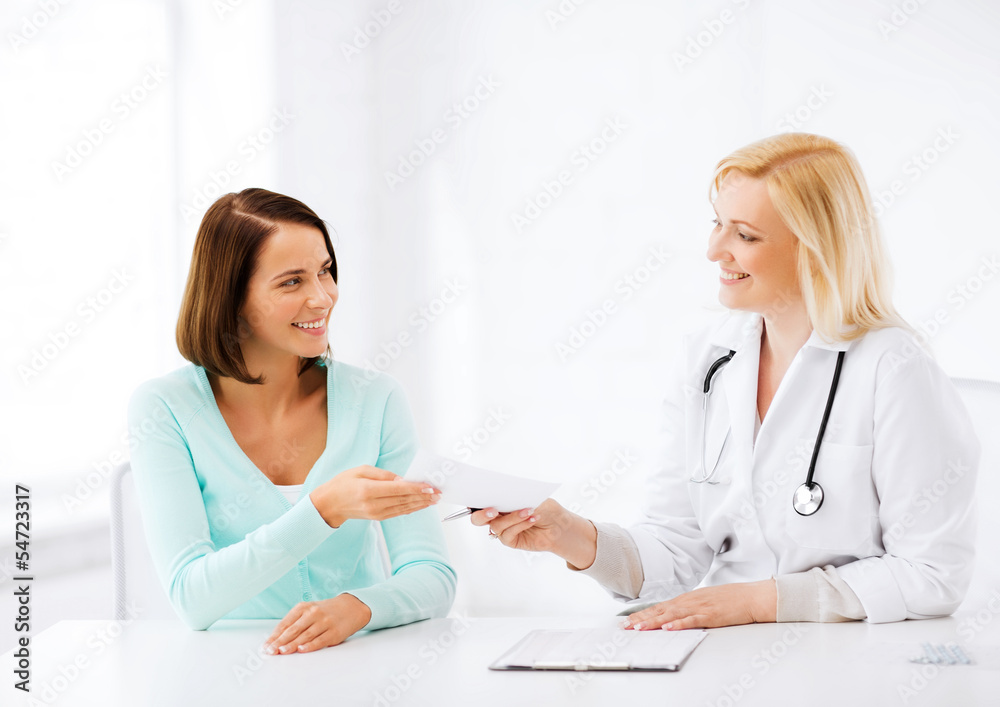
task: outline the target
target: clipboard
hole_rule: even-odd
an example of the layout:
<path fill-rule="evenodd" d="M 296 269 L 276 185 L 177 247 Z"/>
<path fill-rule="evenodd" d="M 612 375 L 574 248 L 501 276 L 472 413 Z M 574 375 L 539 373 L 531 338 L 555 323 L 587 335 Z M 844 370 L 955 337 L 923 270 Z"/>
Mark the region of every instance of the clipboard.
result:
<path fill-rule="evenodd" d="M 536 630 L 529 633 L 514 646 L 489 666 L 490 670 L 506 671 L 511 670 L 633 671 L 678 671 L 696 647 L 708 636 L 704 629 L 672 631 L 655 630 L 639 631 L 619 629 L 579 629 L 575 630 Z"/>

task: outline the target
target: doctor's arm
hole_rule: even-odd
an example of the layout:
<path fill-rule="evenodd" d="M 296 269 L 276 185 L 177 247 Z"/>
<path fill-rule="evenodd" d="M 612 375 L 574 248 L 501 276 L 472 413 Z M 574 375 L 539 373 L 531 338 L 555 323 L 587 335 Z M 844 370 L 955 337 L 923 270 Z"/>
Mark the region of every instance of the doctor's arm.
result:
<path fill-rule="evenodd" d="M 714 552 L 704 539 L 689 497 L 687 468 L 685 460 L 685 430 L 684 407 L 690 386 L 684 386 L 684 374 L 690 367 L 680 348 L 675 356 L 662 409 L 660 443 L 654 472 L 647 478 L 642 501 L 642 521 L 627 530 L 613 523 L 593 522 L 567 510 L 551 499 L 534 509 L 500 515 L 490 508 L 472 515 L 474 525 L 490 524 L 492 533 L 501 535 L 500 542 L 516 549 L 553 552 L 566 561 L 569 569 L 588 575 L 597 581 L 617 599 L 666 599 L 688 591 L 698 585 L 710 567 Z"/>
<path fill-rule="evenodd" d="M 804 606 L 826 620 L 850 620 L 860 608 L 850 588 L 829 568 L 817 568 L 809 572 L 761 580 L 695 589 L 709 570 L 715 553 L 703 538 L 688 491 L 688 465 L 686 461 L 684 402 L 700 393 L 692 379 L 685 383 L 682 372 L 695 369 L 679 353 L 663 408 L 659 466 L 648 480 L 643 499 L 643 521 L 627 530 L 611 523 L 597 523 L 597 552 L 592 566 L 584 570 L 620 600 L 666 600 L 629 616 L 629 627 L 656 628 L 669 624 L 671 628 L 707 627 L 782 620 L 782 614 L 791 615 Z"/>
<path fill-rule="evenodd" d="M 655 467 L 646 479 L 641 502 L 641 521 L 627 529 L 611 524 L 598 524 L 598 552 L 593 566 L 585 571 L 619 599 L 654 601 L 670 599 L 689 592 L 700 583 L 709 570 L 714 557 L 714 551 L 704 537 L 689 492 L 690 466 L 687 451 L 688 428 L 685 411 L 693 396 L 699 399 L 701 392 L 693 380 L 684 379 L 695 368 L 685 355 L 686 346 L 676 352 L 661 410 L 658 452 L 654 460 Z"/>
<path fill-rule="evenodd" d="M 951 381 L 929 357 L 922 354 L 905 358 L 889 357 L 881 362 L 875 395 L 872 476 L 879 499 L 877 513 L 884 553 L 837 567 L 837 573 L 858 597 L 871 623 L 942 616 L 953 613 L 965 597 L 973 571 L 975 528 L 974 495 L 980 448 L 966 411 Z"/>

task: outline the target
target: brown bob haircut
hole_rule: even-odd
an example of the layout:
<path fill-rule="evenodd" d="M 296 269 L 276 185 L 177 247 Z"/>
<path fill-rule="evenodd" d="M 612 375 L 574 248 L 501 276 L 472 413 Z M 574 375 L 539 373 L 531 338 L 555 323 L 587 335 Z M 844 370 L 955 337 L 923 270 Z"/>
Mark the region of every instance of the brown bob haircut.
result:
<path fill-rule="evenodd" d="M 223 195 L 205 213 L 197 234 L 187 282 L 180 309 L 176 332 L 178 349 L 184 358 L 218 376 L 228 377 L 249 384 L 262 384 L 263 377 L 252 377 L 246 367 L 240 343 L 250 334 L 240 323 L 239 313 L 245 303 L 249 281 L 257 266 L 261 249 L 280 223 L 292 223 L 313 227 L 322 233 L 332 263 L 331 273 L 335 283 L 338 275 L 335 254 L 326 225 L 312 209 L 296 199 L 260 188 L 249 188 L 240 192 Z M 299 375 L 309 369 L 320 357 L 303 359 Z"/>

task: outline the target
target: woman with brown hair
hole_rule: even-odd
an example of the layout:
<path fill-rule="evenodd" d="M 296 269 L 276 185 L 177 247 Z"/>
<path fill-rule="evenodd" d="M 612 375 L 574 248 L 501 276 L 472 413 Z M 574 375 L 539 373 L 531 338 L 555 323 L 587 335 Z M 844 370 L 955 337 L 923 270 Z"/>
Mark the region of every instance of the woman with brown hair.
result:
<path fill-rule="evenodd" d="M 331 359 L 327 330 L 338 295 L 336 258 L 325 223 L 300 201 L 258 188 L 223 196 L 208 209 L 199 228 L 177 327 L 178 348 L 192 364 L 139 386 L 129 404 L 130 427 L 157 419 L 156 431 L 133 442 L 131 460 L 150 550 L 168 597 L 180 617 L 192 628 L 205 629 L 220 618 L 280 618 L 266 645 L 270 653 L 304 652 L 338 644 L 359 630 L 382 628 L 445 615 L 453 602 L 455 581 L 437 516 L 427 509 L 440 495 L 431 485 L 401 480 L 419 446 L 412 417 L 400 386 L 386 374 L 373 375 Z M 379 533 L 384 537 L 390 568 L 386 569 Z"/>

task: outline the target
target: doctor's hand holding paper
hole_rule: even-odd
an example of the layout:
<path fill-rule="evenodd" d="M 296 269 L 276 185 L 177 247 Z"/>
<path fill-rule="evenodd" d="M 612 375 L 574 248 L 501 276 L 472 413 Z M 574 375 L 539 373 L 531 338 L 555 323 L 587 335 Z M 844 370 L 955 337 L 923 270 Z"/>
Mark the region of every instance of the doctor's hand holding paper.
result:
<path fill-rule="evenodd" d="M 956 390 L 891 304 L 889 271 L 866 183 L 855 157 L 839 143 L 813 134 L 786 134 L 761 140 L 734 152 L 718 164 L 712 182 L 713 223 L 706 256 L 719 265 L 720 302 L 731 311 L 713 325 L 686 338 L 674 360 L 664 405 L 663 451 L 642 500 L 643 520 L 627 530 L 611 523 L 592 523 L 548 499 L 536 508 L 503 514 L 487 507 L 471 517 L 509 547 L 555 553 L 623 599 L 660 603 L 630 615 L 626 624 L 635 629 L 711 627 L 768 621 L 894 621 L 952 614 L 964 598 L 974 568 L 974 490 L 980 447 Z"/>

